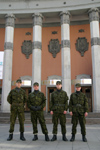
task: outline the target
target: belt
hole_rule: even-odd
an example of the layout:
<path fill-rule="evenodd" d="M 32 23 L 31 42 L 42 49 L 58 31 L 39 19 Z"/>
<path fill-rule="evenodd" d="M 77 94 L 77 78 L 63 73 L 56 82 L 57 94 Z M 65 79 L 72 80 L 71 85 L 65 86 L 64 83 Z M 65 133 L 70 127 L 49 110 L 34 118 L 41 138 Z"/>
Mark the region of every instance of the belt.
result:
<path fill-rule="evenodd" d="M 22 103 L 12 103 L 12 105 L 18 106 L 19 105 L 25 105 Z"/>
<path fill-rule="evenodd" d="M 65 106 L 65 104 L 53 104 L 56 106 Z"/>
<path fill-rule="evenodd" d="M 77 104 L 73 106 L 79 107 L 83 107 L 82 106 L 81 104 Z"/>

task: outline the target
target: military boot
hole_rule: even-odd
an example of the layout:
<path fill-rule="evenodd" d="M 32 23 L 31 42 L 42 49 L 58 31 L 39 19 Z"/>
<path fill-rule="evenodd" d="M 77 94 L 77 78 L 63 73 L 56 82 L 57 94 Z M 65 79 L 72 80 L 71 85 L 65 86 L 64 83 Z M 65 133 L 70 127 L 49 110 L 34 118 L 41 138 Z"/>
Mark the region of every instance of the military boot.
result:
<path fill-rule="evenodd" d="M 85 136 L 86 135 L 82 135 L 82 138 L 83 142 L 87 142 L 87 140 Z"/>
<path fill-rule="evenodd" d="M 35 137 L 31 140 L 34 141 L 38 140 L 38 136 L 36 135 L 33 136 Z"/>
<path fill-rule="evenodd" d="M 49 137 L 48 134 L 45 134 L 45 141 L 49 141 Z"/>
<path fill-rule="evenodd" d="M 62 140 L 64 141 L 68 141 L 68 139 L 67 139 L 65 134 L 62 135 Z"/>
<path fill-rule="evenodd" d="M 52 141 L 56 141 L 57 139 L 57 135 L 53 135 L 52 139 L 50 140 Z"/>
<path fill-rule="evenodd" d="M 24 138 L 24 133 L 22 131 L 20 134 L 20 140 L 25 141 L 26 141 L 25 136 Z"/>
<path fill-rule="evenodd" d="M 71 142 L 75 141 L 75 135 L 73 133 L 72 136 L 70 140 Z"/>
<path fill-rule="evenodd" d="M 8 136 L 7 141 L 11 141 L 13 138 L 13 134 L 9 134 L 9 138 Z"/>

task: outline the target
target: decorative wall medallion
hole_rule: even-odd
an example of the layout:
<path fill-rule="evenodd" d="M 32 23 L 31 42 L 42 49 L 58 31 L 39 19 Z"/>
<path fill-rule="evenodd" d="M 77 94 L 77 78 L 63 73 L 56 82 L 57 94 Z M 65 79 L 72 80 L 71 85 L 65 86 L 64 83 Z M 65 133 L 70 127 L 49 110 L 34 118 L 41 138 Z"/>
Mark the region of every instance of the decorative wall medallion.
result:
<path fill-rule="evenodd" d="M 32 54 L 32 42 L 33 41 L 29 40 L 30 41 L 24 40 L 23 44 L 22 42 L 21 50 L 24 55 L 25 53 L 26 58 L 28 59 L 30 54 Z"/>
<path fill-rule="evenodd" d="M 79 32 L 84 32 L 84 29 L 80 29 Z"/>
<path fill-rule="evenodd" d="M 57 34 L 57 31 L 53 31 L 52 34 Z"/>
<path fill-rule="evenodd" d="M 84 56 L 85 51 L 87 51 L 88 50 L 89 42 L 86 41 L 88 40 L 84 37 L 80 38 L 79 36 L 76 43 L 75 42 L 76 48 L 76 50 L 80 52 L 82 57 Z"/>
<path fill-rule="evenodd" d="M 48 46 L 48 50 L 51 54 L 52 52 L 53 57 L 55 58 L 57 53 L 60 52 L 61 44 L 59 44 L 59 40 L 57 39 L 51 39 Z"/>
<path fill-rule="evenodd" d="M 31 32 L 26 32 L 26 35 L 31 35 Z"/>

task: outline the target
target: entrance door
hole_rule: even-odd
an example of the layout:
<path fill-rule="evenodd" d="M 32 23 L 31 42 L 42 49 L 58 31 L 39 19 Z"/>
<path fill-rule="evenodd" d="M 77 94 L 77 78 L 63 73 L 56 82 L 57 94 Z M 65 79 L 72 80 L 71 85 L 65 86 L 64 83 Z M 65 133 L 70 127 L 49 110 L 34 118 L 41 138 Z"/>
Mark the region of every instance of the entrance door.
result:
<path fill-rule="evenodd" d="M 87 87 L 82 87 L 81 91 L 84 93 L 85 93 L 85 94 L 88 99 L 89 111 L 90 112 L 92 112 L 92 93 L 91 88 L 92 90 L 91 86 L 85 86 Z"/>
<path fill-rule="evenodd" d="M 51 93 L 55 91 L 56 89 L 56 87 L 48 87 L 48 112 L 50 112 L 49 105 L 51 98 Z"/>
<path fill-rule="evenodd" d="M 27 99 L 30 92 L 31 94 L 31 87 L 22 87 L 23 90 L 25 90 L 27 97 Z M 25 111 L 29 111 L 28 107 L 27 106 L 27 102 L 25 105 Z"/>
<path fill-rule="evenodd" d="M 1 109 L 1 100 L 2 92 L 2 88 L 0 88 L 0 111 Z"/>

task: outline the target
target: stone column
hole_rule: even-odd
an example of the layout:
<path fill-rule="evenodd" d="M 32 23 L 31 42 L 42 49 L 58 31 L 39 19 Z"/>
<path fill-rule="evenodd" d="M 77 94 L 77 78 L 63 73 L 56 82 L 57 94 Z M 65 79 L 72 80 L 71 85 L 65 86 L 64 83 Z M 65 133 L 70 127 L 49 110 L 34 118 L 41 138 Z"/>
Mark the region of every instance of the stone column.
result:
<path fill-rule="evenodd" d="M 15 16 L 11 14 L 9 14 L 4 17 L 6 17 L 5 32 L 5 37 L 4 52 L 4 60 L 3 75 L 3 79 L 2 94 L 2 101 L 1 108 L 2 112 L 8 112 L 10 111 L 10 107 L 7 101 L 7 97 L 9 92 L 10 92 L 11 88 L 12 74 L 12 63 L 13 47 L 13 42 L 14 32 L 14 28 Z"/>
<path fill-rule="evenodd" d="M 40 83 L 39 84 L 39 90 L 41 90 L 41 57 L 42 43 L 41 44 L 42 38 L 42 22 L 43 16 L 41 14 L 37 13 L 38 14 L 33 14 L 33 36 L 32 51 L 32 87 L 33 87 L 33 83 L 36 82 Z M 32 89 L 33 92 L 33 88 Z"/>
<path fill-rule="evenodd" d="M 91 44 L 92 58 L 92 62 L 93 78 L 93 84 L 94 98 L 93 111 L 96 112 L 100 112 L 100 68 L 99 70 L 100 66 L 100 44 L 99 29 L 99 12 L 98 8 L 91 8 L 89 11 L 90 28 L 91 34 Z"/>
<path fill-rule="evenodd" d="M 68 96 L 70 96 L 71 92 L 71 67 L 70 52 L 70 24 L 69 26 L 70 22 L 70 18 L 69 20 L 70 14 L 67 10 L 67 12 L 61 12 L 60 17 L 61 15 L 61 44 L 62 52 L 61 50 L 62 54 L 62 89 L 67 92 Z"/>

